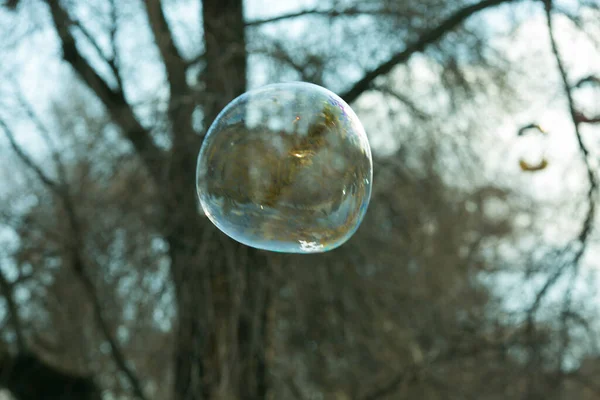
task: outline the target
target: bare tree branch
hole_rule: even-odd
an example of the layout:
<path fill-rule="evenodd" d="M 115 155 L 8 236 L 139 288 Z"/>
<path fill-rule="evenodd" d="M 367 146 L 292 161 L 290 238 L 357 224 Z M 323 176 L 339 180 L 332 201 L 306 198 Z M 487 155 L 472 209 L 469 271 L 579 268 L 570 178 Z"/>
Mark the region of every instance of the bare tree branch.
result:
<path fill-rule="evenodd" d="M 352 7 L 342 10 L 336 10 L 312 9 L 302 10 L 300 11 L 267 18 L 248 21 L 244 24 L 248 27 L 253 27 L 276 22 L 307 16 L 319 16 L 333 18 L 333 17 L 346 16 L 377 15 L 394 15 L 394 11 L 387 9 L 376 9 L 374 10 L 362 9 L 358 7 Z"/>
<path fill-rule="evenodd" d="M 109 67 L 118 86 L 119 90 L 122 90 L 122 83 L 120 73 L 115 60 L 114 56 L 110 56 L 106 55 L 104 51 L 100 46 L 93 36 L 82 23 L 77 20 L 72 20 L 72 24 L 77 27 L 87 40 L 92 46 L 96 52 L 100 57 Z M 113 41 L 114 39 L 112 36 L 111 38 Z"/>
<path fill-rule="evenodd" d="M 580 128 L 580 114 L 577 110 L 567 72 L 562 59 L 554 33 L 552 14 L 552 0 L 545 0 L 545 5 L 547 20 L 547 26 L 553 52 L 563 85 L 564 93 L 567 100 L 576 138 L 587 172 L 589 187 L 587 195 L 588 203 L 588 211 L 577 239 L 581 245 L 574 258 L 574 263 L 578 264 L 580 259 L 585 251 L 586 243 L 592 228 L 592 224 L 595 214 L 595 203 L 594 198 L 598 185 L 598 181 L 590 162 L 590 153 L 584 142 Z"/>
<path fill-rule="evenodd" d="M 131 142 L 154 179 L 160 180 L 162 155 L 160 150 L 153 142 L 148 130 L 142 126 L 136 117 L 131 107 L 127 102 L 121 90 L 113 90 L 81 54 L 77 48 L 75 39 L 70 30 L 72 21 L 67 12 L 60 4 L 58 0 L 45 0 L 50 8 L 51 16 L 63 49 L 63 57 L 73 68 L 80 77 L 96 95 L 106 107 L 112 118 L 123 130 L 127 138 Z"/>
<path fill-rule="evenodd" d="M 169 120 L 172 127 L 173 137 L 172 152 L 185 157 L 175 157 L 185 159 L 188 168 L 192 168 L 192 164 L 195 160 L 196 136 L 193 133 L 192 116 L 195 105 L 195 99 L 186 80 L 186 71 L 188 64 L 178 51 L 163 10 L 161 0 L 144 0 L 150 25 L 152 31 L 166 70 L 170 88 L 169 111 Z"/>
<path fill-rule="evenodd" d="M 300 75 L 300 79 L 303 81 L 310 82 L 317 84 L 322 84 L 320 76 L 322 74 L 322 70 L 316 73 L 309 70 L 311 66 L 311 61 L 314 61 L 318 58 L 309 59 L 302 63 L 295 60 L 279 41 L 275 41 L 272 46 L 272 48 L 267 47 L 254 49 L 248 52 L 252 54 L 259 54 L 271 58 L 289 66 Z"/>
<path fill-rule="evenodd" d="M 17 143 L 12 132 L 2 119 L 0 119 L 0 126 L 3 130 L 12 148 L 24 164 L 31 169 L 47 188 L 56 193 L 60 193 L 61 191 L 59 184 L 45 174 L 39 167 L 21 148 Z"/>
<path fill-rule="evenodd" d="M 105 338 L 109 343 L 114 361 L 127 378 L 132 387 L 135 396 L 142 400 L 147 399 L 143 391 L 141 383 L 128 363 L 113 335 L 111 330 L 103 314 L 103 309 L 94 284 L 87 273 L 88 269 L 85 264 L 85 259 L 82 253 L 82 244 L 83 232 L 72 200 L 65 182 L 57 182 L 46 176 L 39 166 L 26 154 L 16 142 L 12 132 L 1 118 L 0 125 L 3 129 L 13 149 L 17 155 L 36 175 L 48 189 L 60 199 L 67 216 L 69 226 L 71 231 L 70 252 L 75 273 L 86 289 L 86 293 L 89 297 L 92 303 L 96 320 Z"/>
<path fill-rule="evenodd" d="M 415 42 L 408 44 L 404 50 L 395 54 L 386 61 L 374 69 L 368 72 L 348 90 L 340 96 L 348 103 L 355 101 L 361 94 L 370 89 L 375 79 L 390 72 L 396 66 L 409 60 L 412 55 L 423 50 L 443 37 L 447 33 L 462 23 L 471 16 L 481 11 L 507 3 L 515 2 L 517 0 L 483 0 L 481 2 L 465 7 L 458 11 L 442 22 L 436 27 L 424 33 Z"/>
<path fill-rule="evenodd" d="M 178 95 L 187 91 L 187 87 L 185 71 L 187 64 L 174 43 L 173 36 L 168 25 L 165 15 L 162 8 L 162 0 L 144 0 L 150 25 L 152 31 L 167 72 L 167 78 L 171 87 L 171 94 L 177 93 Z"/>
<path fill-rule="evenodd" d="M 578 246 L 573 258 L 570 262 L 564 262 L 561 267 L 560 265 L 537 294 L 533 304 L 529 310 L 529 314 L 535 313 L 548 290 L 556 283 L 567 267 L 577 265 L 585 252 L 587 240 L 591 232 L 596 207 L 594 199 L 596 191 L 598 187 L 598 181 L 589 160 L 590 153 L 585 144 L 580 129 L 581 115 L 576 108 L 572 91 L 572 87 L 569 83 L 568 75 L 561 56 L 554 33 L 552 14 L 552 4 L 551 0 L 544 0 L 547 22 L 547 27 L 553 53 L 561 79 L 565 96 L 568 102 L 568 105 L 577 141 L 586 169 L 589 186 L 587 194 L 588 206 L 588 210 L 583 222 L 582 227 L 576 239 Z M 582 85 L 580 81 L 575 87 Z"/>
<path fill-rule="evenodd" d="M 54 163 L 58 173 L 58 179 L 63 182 L 66 182 L 66 172 L 64 164 L 58 151 L 55 147 L 52 140 L 50 132 L 34 110 L 32 106 L 23 95 L 22 90 L 15 90 L 15 95 L 19 103 L 27 115 L 37 128 L 49 147 Z"/>
<path fill-rule="evenodd" d="M 119 345 L 115 339 L 111 329 L 105 319 L 102 304 L 97 294 L 95 286 L 89 276 L 81 254 L 78 251 L 74 256 L 74 270 L 88 293 L 94 309 L 94 313 L 98 324 L 111 349 L 111 353 L 116 364 L 120 370 L 124 373 L 132 387 L 134 395 L 141 400 L 146 400 L 147 398 L 144 392 L 140 381 L 133 370 L 129 365 Z"/>
<path fill-rule="evenodd" d="M 574 282 L 579 270 L 581 258 L 585 252 L 591 231 L 596 209 L 595 198 L 595 193 L 598 187 L 598 181 L 589 159 L 590 153 L 584 142 L 580 128 L 581 114 L 577 111 L 571 86 L 569 82 L 568 74 L 561 56 L 555 36 L 553 22 L 553 5 L 552 0 L 543 0 L 546 16 L 546 23 L 552 51 L 562 83 L 564 94 L 566 98 L 578 145 L 586 168 L 589 187 L 587 194 L 588 209 L 580 231 L 574 242 L 575 246 L 574 254 L 569 259 L 563 260 L 538 292 L 533 303 L 527 312 L 527 333 L 530 339 L 531 352 L 529 363 L 531 374 L 535 368 L 534 359 L 535 342 L 533 336 L 535 329 L 535 315 L 547 293 L 569 269 L 573 269 L 573 275 L 565 294 L 561 316 L 561 346 L 559 354 L 558 370 L 560 375 L 564 376 L 562 369 L 562 363 L 569 345 L 569 341 L 567 321 L 571 304 L 571 299 Z M 528 381 L 528 394 L 533 390 L 532 380 Z M 574 88 L 582 85 L 581 80 Z"/>
<path fill-rule="evenodd" d="M 327 10 L 309 9 L 287 14 L 279 15 L 279 16 L 262 19 L 255 20 L 246 22 L 245 25 L 249 27 L 257 26 L 285 20 L 290 19 L 311 15 L 332 16 L 333 10 Z"/>
<path fill-rule="evenodd" d="M 586 168 L 589 187 L 587 195 L 588 210 L 580 232 L 577 238 L 578 246 L 573 261 L 573 276 L 568 286 L 563 305 L 563 309 L 561 319 L 562 324 L 561 331 L 562 336 L 559 366 L 560 370 L 569 342 L 567 316 L 571 306 L 573 286 L 580 267 L 580 261 L 586 249 L 588 238 L 592 230 L 592 224 L 594 219 L 596 206 L 595 201 L 595 195 L 598 185 L 597 178 L 590 162 L 590 153 L 584 142 L 580 128 L 581 119 L 580 114 L 577 110 L 567 72 L 558 47 L 554 32 L 552 10 L 553 4 L 553 0 L 545 0 L 545 5 L 547 28 L 552 50 L 563 85 L 564 94 L 568 102 L 569 109 L 578 145 Z M 578 84 L 582 84 L 581 80 Z"/>
<path fill-rule="evenodd" d="M 0 4 L 3 6 L 11 10 L 15 10 L 17 7 L 20 1 L 21 0 L 5 0 L 3 4 Z"/>
<path fill-rule="evenodd" d="M 110 45 L 111 47 L 112 55 L 110 58 L 110 65 L 119 87 L 123 90 L 123 79 L 120 71 L 118 67 L 119 63 L 119 53 L 117 47 L 117 43 L 116 39 L 118 28 L 118 22 L 117 7 L 114 0 L 110 0 L 110 12 L 111 24 L 109 30 Z"/>
<path fill-rule="evenodd" d="M 384 94 L 392 97 L 400 102 L 406 106 L 411 112 L 414 116 L 421 120 L 425 120 L 430 117 L 427 112 L 424 111 L 408 97 L 400 93 L 396 90 L 394 88 L 382 85 L 377 85 L 374 89 Z"/>

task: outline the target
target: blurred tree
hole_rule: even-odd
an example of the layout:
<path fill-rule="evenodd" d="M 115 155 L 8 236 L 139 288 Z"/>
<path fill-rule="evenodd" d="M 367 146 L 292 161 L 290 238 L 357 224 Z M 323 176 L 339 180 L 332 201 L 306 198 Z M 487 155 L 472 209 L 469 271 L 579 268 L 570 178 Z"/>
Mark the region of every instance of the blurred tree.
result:
<path fill-rule="evenodd" d="M 518 196 L 500 184 L 487 182 L 478 175 L 483 163 L 473 145 L 448 158 L 444 133 L 470 135 L 491 123 L 472 111 L 493 100 L 498 109 L 516 104 L 509 77 L 512 68 L 492 44 L 495 32 L 484 23 L 468 24 L 470 17 L 501 5 L 517 7 L 514 0 L 453 1 L 342 1 L 264 19 L 245 19 L 243 0 L 154 0 L 134 1 L 95 0 L 85 3 L 56 0 L 5 1 L 9 24 L 1 43 L 4 61 L 22 51 L 35 54 L 17 26 L 24 21 L 34 31 L 48 32 L 77 82 L 56 82 L 60 99 L 44 106 L 43 117 L 10 79 L 1 87 L 14 95 L 3 98 L 0 125 L 26 173 L 17 173 L 2 210 L 19 246 L 3 258 L 2 270 L 10 276 L 2 287 L 10 322 L 5 339 L 10 349 L 0 361 L 2 371 L 17 367 L 1 381 L 18 398 L 50 398 L 44 382 L 72 381 L 94 396 L 100 386 L 108 397 L 179 400 L 297 398 L 367 399 L 402 398 L 551 398 L 565 379 L 581 376 L 564 368 L 573 327 L 581 319 L 567 295 L 550 323 L 537 316 L 547 293 L 565 275 L 577 269 L 590 236 L 595 207 L 596 174 L 579 127 L 596 119 L 579 113 L 554 35 L 550 41 L 589 178 L 588 210 L 574 246 L 561 251 L 543 272 L 547 282 L 537 291 L 532 306 L 511 320 L 481 275 L 523 267 L 498 256 L 500 245 L 520 240 L 514 227 Z M 376 159 L 375 191 L 367 219 L 351 242 L 330 254 L 303 256 L 269 254 L 239 245 L 218 232 L 199 211 L 194 194 L 196 157 L 205 131 L 223 107 L 251 85 L 262 83 L 261 67 L 270 81 L 301 79 L 329 86 L 358 107 L 386 104 L 392 114 L 385 119 L 397 138 L 408 144 Z M 572 12 L 543 1 L 551 34 L 553 15 L 566 15 L 586 29 L 584 18 L 599 13 L 598 3 L 581 0 Z M 21 146 L 16 133 L 21 123 L 43 135 L 51 158 L 40 162 Z M 44 394 L 22 393 L 19 388 L 24 375 Z M 303 17 L 310 27 L 299 41 L 291 27 Z M 197 11 L 202 30 L 183 22 L 189 9 Z M 19 373 L 23 360 L 42 367 Z M 462 171 L 461 179 L 447 180 L 447 171 Z M 69 374 L 54 365 L 85 373 Z"/>

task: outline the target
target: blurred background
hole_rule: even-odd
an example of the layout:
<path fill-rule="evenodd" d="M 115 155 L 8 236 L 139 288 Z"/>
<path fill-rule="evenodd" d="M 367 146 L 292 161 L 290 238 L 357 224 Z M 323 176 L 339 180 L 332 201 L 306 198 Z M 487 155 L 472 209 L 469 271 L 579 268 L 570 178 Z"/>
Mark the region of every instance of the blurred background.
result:
<path fill-rule="evenodd" d="M 372 400 L 389 399 L 600 399 L 600 322 L 597 273 L 600 266 L 596 213 L 600 146 L 600 4 L 599 0 L 289 0 L 4 0 L 0 10 L 0 381 L 3 399 L 279 400 L 296 399 Z M 204 134 L 219 111 L 238 94 L 268 83 L 298 80 L 316 83 L 336 92 L 355 109 L 369 136 L 374 156 L 374 192 L 365 220 L 350 242 L 332 252 L 316 255 L 286 255 L 255 250 L 237 244 L 216 229 L 198 209 L 195 188 L 196 159 Z"/>

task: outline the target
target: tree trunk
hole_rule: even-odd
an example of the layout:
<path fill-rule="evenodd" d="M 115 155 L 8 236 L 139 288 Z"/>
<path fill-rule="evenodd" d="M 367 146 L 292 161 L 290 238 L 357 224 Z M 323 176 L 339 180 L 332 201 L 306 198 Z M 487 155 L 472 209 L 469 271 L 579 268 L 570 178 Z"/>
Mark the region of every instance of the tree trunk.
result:
<path fill-rule="evenodd" d="M 176 332 L 174 400 L 240 399 L 255 400 L 266 398 L 268 385 L 265 358 L 267 315 L 266 311 L 269 299 L 268 261 L 265 253 L 237 244 L 219 232 L 203 217 L 199 215 L 194 191 L 196 159 L 200 143 L 191 126 L 191 109 L 186 109 L 179 105 L 171 110 L 170 117 L 175 135 L 169 170 L 169 243 L 178 312 L 178 326 Z M 246 60 L 243 12 L 243 0 L 204 0 L 203 11 L 206 68 L 202 76 L 205 87 L 201 100 L 206 129 L 226 104 L 246 90 Z"/>
<path fill-rule="evenodd" d="M 243 13 L 243 0 L 206 0 L 202 2 L 203 10 L 205 54 L 206 66 L 202 77 L 205 85 L 203 110 L 207 127 L 211 123 L 223 107 L 229 103 L 232 99 L 246 91 L 246 80 L 247 66 L 245 32 Z"/>

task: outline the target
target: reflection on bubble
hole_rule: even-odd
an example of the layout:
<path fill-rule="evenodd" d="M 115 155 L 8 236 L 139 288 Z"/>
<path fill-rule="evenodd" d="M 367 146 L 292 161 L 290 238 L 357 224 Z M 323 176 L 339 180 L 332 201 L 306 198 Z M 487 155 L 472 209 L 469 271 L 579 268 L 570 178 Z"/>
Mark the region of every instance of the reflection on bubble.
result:
<path fill-rule="evenodd" d="M 370 199 L 372 176 L 372 162 L 370 148 L 362 125 L 352 110 L 342 99 L 322 87 L 305 83 L 287 83 L 271 85 L 249 92 L 232 101 L 221 113 L 210 127 L 199 154 L 197 168 L 197 192 L 204 212 L 213 223 L 227 235 L 248 246 L 277 252 L 308 253 L 328 251 L 341 245 L 351 237 L 362 220 Z"/>

